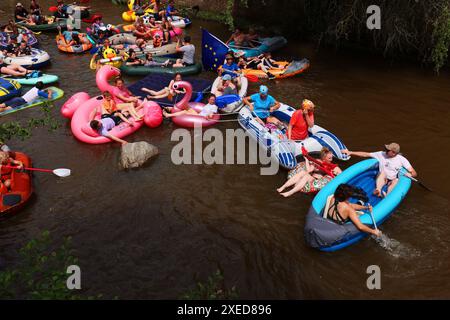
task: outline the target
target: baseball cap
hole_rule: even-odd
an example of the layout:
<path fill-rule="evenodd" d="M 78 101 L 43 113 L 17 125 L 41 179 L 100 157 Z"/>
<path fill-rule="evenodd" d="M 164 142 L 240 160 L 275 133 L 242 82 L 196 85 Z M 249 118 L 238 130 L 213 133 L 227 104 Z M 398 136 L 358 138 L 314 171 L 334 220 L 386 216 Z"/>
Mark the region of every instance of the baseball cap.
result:
<path fill-rule="evenodd" d="M 260 88 L 259 92 L 262 94 L 266 95 L 268 92 L 268 87 L 264 85 L 261 85 Z"/>
<path fill-rule="evenodd" d="M 225 81 L 227 81 L 232 79 L 231 76 L 232 75 L 226 74 L 221 78 Z"/>
<path fill-rule="evenodd" d="M 19 1 L 16 5 L 16 7 L 22 7 L 22 5 Z"/>
<path fill-rule="evenodd" d="M 399 152 L 400 154 L 400 145 L 397 143 L 391 143 L 386 145 L 385 146 L 386 150 L 392 151 L 398 154 Z"/>

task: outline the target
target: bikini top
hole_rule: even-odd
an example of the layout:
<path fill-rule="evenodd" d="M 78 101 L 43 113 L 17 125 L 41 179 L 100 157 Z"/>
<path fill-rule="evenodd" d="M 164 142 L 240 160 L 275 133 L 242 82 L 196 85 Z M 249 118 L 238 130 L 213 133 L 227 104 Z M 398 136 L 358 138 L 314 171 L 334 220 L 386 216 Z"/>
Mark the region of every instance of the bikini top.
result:
<path fill-rule="evenodd" d="M 327 218 L 341 225 L 342 225 L 350 221 L 350 218 L 344 219 L 339 212 L 338 207 L 339 202 L 336 199 L 333 204 L 333 205 L 330 206 L 327 213 Z M 333 213 L 335 212 L 336 214 L 334 215 Z"/>

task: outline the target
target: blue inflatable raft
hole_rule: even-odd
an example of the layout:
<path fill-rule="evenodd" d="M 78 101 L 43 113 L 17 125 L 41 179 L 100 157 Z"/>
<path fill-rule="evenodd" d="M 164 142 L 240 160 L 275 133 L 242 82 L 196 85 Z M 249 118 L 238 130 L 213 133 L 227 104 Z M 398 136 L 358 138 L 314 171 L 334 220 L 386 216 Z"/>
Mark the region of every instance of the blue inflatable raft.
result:
<path fill-rule="evenodd" d="M 8 80 L 1 78 L 0 79 L 0 103 L 4 103 L 3 102 L 20 95 L 21 93 L 21 86 L 17 81 L 13 80 Z"/>
<path fill-rule="evenodd" d="M 344 183 L 361 188 L 365 191 L 373 208 L 373 216 L 377 226 L 381 225 L 394 211 L 404 198 L 408 192 L 411 186 L 411 179 L 400 174 L 399 181 L 392 191 L 384 198 L 380 198 L 373 195 L 375 187 L 375 182 L 379 169 L 379 162 L 375 159 L 368 159 L 355 164 L 347 169 L 335 178 L 329 183 L 316 195 L 308 212 L 304 232 L 305 241 L 308 245 L 319 250 L 329 252 L 336 251 L 351 245 L 364 238 L 367 234 L 358 230 L 352 222 L 341 225 L 323 217 L 323 213 L 328 200 L 329 196 L 333 195 L 336 189 L 339 185 Z M 374 223 L 369 212 L 366 212 L 360 216 L 360 221 L 365 225 L 373 227 Z"/>
<path fill-rule="evenodd" d="M 239 53 L 242 52 L 245 57 L 255 57 L 267 52 L 272 52 L 277 50 L 285 46 L 287 42 L 286 38 L 279 36 L 267 38 L 262 38 L 258 40 L 259 46 L 253 48 L 249 47 L 245 47 L 235 46 L 234 42 L 229 42 L 229 46 L 233 52 Z"/>

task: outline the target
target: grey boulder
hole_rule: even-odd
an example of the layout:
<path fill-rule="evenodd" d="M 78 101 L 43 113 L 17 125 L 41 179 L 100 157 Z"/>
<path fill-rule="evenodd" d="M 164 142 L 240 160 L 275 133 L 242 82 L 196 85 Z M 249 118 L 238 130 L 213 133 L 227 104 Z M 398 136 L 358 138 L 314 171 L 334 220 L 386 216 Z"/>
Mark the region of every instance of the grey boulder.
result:
<path fill-rule="evenodd" d="M 128 143 L 122 146 L 121 151 L 119 166 L 124 169 L 137 168 L 143 166 L 148 160 L 154 157 L 160 153 L 157 147 L 144 141 L 140 141 L 142 142 Z"/>

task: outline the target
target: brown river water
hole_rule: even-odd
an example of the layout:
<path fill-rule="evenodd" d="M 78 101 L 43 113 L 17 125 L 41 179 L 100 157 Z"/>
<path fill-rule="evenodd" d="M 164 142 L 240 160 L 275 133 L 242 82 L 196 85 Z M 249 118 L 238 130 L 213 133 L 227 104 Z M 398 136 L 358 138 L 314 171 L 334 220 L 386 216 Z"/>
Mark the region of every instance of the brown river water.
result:
<path fill-rule="evenodd" d="M 71 235 L 82 272 L 82 286 L 90 296 L 102 293 L 107 297 L 117 296 L 121 299 L 156 299 L 177 298 L 218 269 L 223 271 L 226 287 L 236 286 L 241 298 L 257 299 L 424 298 L 450 298 L 449 200 L 450 189 L 448 164 L 450 139 L 449 113 L 450 97 L 450 75 L 447 69 L 438 76 L 412 63 L 390 63 L 367 53 L 341 52 L 325 49 L 317 52 L 313 44 L 292 42 L 274 57 L 308 57 L 312 66 L 304 75 L 269 83 L 271 94 L 281 101 L 297 106 L 304 97 L 318 104 L 316 122 L 340 137 L 351 150 L 378 151 L 386 142 L 397 141 L 423 181 L 436 192 L 430 193 L 415 185 L 392 217 L 380 227 L 391 240 L 384 248 L 369 238 L 339 252 L 323 253 L 308 248 L 303 241 L 304 218 L 313 198 L 298 194 L 288 199 L 280 198 L 275 189 L 285 181 L 285 170 L 273 176 L 260 176 L 258 165 L 173 165 L 170 156 L 174 142 L 169 141 L 171 133 L 176 127 L 169 122 L 156 129 L 145 128 L 126 139 L 131 142 L 145 140 L 159 147 L 161 154 L 147 166 L 139 170 L 125 172 L 118 169 L 119 146 L 114 144 L 94 146 L 81 143 L 73 138 L 68 122 L 58 114 L 64 100 L 80 90 L 97 95 L 93 72 L 88 69 L 89 55 L 77 56 L 58 53 L 52 33 L 39 36 L 42 47 L 52 55 L 52 64 L 44 71 L 60 75 L 59 86 L 67 92 L 65 99 L 57 103 L 53 111 L 63 125 L 54 133 L 38 128 L 27 141 L 11 140 L 8 145 L 32 156 L 35 166 L 72 168 L 72 176 L 63 180 L 46 174 L 34 174 L 36 197 L 21 213 L 0 222 L 0 256 L 8 266 L 17 260 L 17 249 L 44 230 L 49 230 L 56 241 Z M 201 40 L 200 25 L 222 38 L 228 37 L 227 29 L 217 23 L 194 20 L 193 26 L 187 30 L 199 49 Z M 102 12 L 106 23 L 121 23 L 120 15 L 124 8 L 113 6 L 109 0 L 91 1 L 96 11 Z M 368 291 L 366 267 L 379 264 L 382 273 L 381 290 Z M 2 118 L 1 122 L 39 117 L 41 113 L 37 107 Z M 1 0 L 0 9 L 11 13 L 15 0 Z M 220 123 L 217 129 L 238 128 L 238 123 Z M 213 73 L 203 73 L 201 77 L 214 79 Z M 51 1 L 39 1 L 45 9 Z M 128 84 L 138 79 L 126 78 Z M 353 158 L 344 168 L 357 161 Z M 250 90 L 258 89 L 253 83 Z"/>

